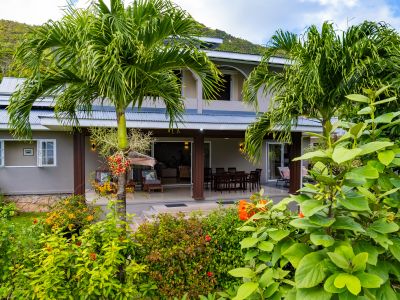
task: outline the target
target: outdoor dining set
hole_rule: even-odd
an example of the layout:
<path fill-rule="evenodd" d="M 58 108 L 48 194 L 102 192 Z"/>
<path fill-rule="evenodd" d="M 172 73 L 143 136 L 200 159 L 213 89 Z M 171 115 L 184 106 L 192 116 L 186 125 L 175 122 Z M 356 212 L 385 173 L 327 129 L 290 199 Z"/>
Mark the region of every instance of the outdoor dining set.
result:
<path fill-rule="evenodd" d="M 214 191 L 246 191 L 248 188 L 250 191 L 254 191 L 260 189 L 261 179 L 261 175 L 262 169 L 257 169 L 248 173 L 244 171 L 238 171 L 233 166 L 226 171 L 225 168 L 216 168 L 214 173 L 211 168 L 204 168 L 204 181 L 206 188 L 210 187 Z"/>

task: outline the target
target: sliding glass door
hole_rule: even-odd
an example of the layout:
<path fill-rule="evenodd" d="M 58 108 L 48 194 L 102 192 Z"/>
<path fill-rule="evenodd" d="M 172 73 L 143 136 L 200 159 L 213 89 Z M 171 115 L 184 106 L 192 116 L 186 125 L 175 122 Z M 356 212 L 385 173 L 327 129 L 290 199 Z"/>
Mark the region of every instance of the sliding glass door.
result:
<path fill-rule="evenodd" d="M 267 177 L 268 181 L 276 180 L 280 178 L 279 167 L 284 167 L 289 165 L 289 160 L 288 149 L 287 144 L 281 143 L 272 142 L 267 144 Z"/>

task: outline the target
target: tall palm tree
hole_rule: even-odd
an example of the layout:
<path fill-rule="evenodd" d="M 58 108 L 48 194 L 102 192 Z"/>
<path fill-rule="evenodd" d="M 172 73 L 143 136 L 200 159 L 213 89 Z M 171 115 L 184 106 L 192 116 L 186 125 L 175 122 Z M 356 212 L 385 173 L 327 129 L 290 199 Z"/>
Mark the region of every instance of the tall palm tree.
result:
<path fill-rule="evenodd" d="M 244 100 L 257 106 L 257 92 L 261 87 L 265 93 L 272 93 L 271 109 L 267 112 L 260 115 L 255 123 L 251 124 L 246 133 L 245 150 L 256 161 L 260 156 L 263 138 L 268 132 L 273 133 L 278 140 L 290 141 L 290 131 L 292 126 L 296 124 L 300 116 L 319 120 L 323 126 L 333 117 L 348 113 L 352 109 L 345 96 L 358 91 L 365 86 L 377 85 L 388 82 L 397 77 L 400 59 L 399 36 L 389 25 L 382 23 L 366 22 L 350 27 L 344 32 L 337 32 L 331 23 L 324 22 L 320 31 L 315 25 L 308 28 L 304 34 L 300 37 L 293 33 L 278 30 L 272 38 L 270 45 L 260 64 L 251 73 L 244 85 Z M 269 67 L 268 62 L 272 56 L 283 56 L 290 62 L 284 66 L 283 71 L 275 71 Z"/>
<path fill-rule="evenodd" d="M 15 136 L 31 137 L 29 116 L 33 103 L 40 97 L 46 95 L 54 95 L 56 117 L 67 125 L 78 126 L 77 111 L 90 112 L 95 101 L 107 102 L 115 107 L 118 132 L 118 147 L 123 153 L 128 147 L 125 112 L 130 107 L 141 107 L 146 97 L 155 101 L 161 98 L 165 105 L 167 114 L 170 118 L 170 126 L 177 122 L 184 111 L 184 104 L 181 98 L 181 83 L 176 71 L 184 68 L 196 73 L 202 82 L 205 94 L 212 97 L 220 82 L 220 73 L 204 52 L 198 49 L 199 42 L 194 37 L 198 31 L 198 23 L 187 13 L 167 0 L 135 0 L 132 4 L 125 8 L 122 0 L 111 0 L 108 7 L 103 0 L 99 0 L 86 9 L 79 9 L 69 6 L 64 17 L 59 21 L 50 21 L 35 29 L 19 48 L 15 56 L 34 72 L 11 98 L 8 108 L 10 119 L 9 126 Z M 126 216 L 126 171 L 118 176 L 117 208 L 121 218 Z"/>

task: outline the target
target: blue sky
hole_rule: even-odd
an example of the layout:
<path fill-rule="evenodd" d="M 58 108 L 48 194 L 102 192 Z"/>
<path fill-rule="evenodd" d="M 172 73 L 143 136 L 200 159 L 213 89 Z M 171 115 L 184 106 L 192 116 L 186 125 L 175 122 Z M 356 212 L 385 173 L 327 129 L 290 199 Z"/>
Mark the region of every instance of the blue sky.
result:
<path fill-rule="evenodd" d="M 400 0 L 172 0 L 193 15 L 197 20 L 210 27 L 220 29 L 239 37 L 263 44 L 267 43 L 273 33 L 279 28 L 299 33 L 303 32 L 306 27 L 312 24 L 320 25 L 325 19 L 334 23 L 338 29 L 344 30 L 350 25 L 359 23 L 364 20 L 383 21 L 388 23 L 398 30 L 400 29 Z M 9 19 L 30 24 L 40 24 L 50 19 L 56 20 L 62 16 L 62 7 L 66 5 L 66 0 L 0 0 L 0 19 Z M 86 7 L 89 0 L 74 0 L 79 7 Z"/>

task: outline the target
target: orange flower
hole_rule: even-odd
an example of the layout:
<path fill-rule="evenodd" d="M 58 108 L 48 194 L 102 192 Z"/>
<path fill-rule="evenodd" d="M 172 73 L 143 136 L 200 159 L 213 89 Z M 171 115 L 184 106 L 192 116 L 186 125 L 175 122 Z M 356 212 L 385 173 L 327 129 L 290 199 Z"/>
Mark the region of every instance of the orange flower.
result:
<path fill-rule="evenodd" d="M 245 221 L 249 219 L 248 213 L 244 210 L 243 210 L 239 212 L 239 219 Z"/>
<path fill-rule="evenodd" d="M 88 215 L 86 219 L 88 219 L 86 220 L 90 222 L 93 221 L 94 217 L 93 215 L 92 215 Z"/>
<path fill-rule="evenodd" d="M 298 213 L 299 218 L 304 218 L 304 214 L 300 211 L 299 215 Z"/>
<path fill-rule="evenodd" d="M 94 261 L 95 261 L 97 256 L 96 257 L 96 253 L 90 253 L 89 256 L 90 259 Z"/>

